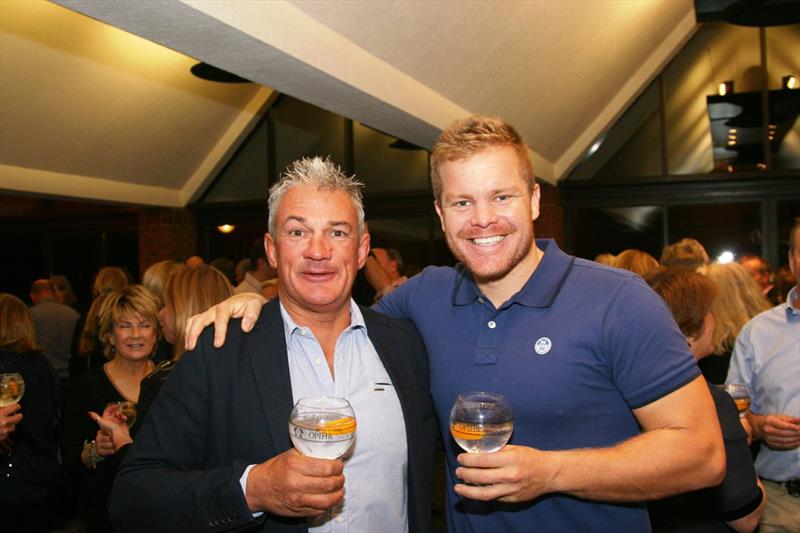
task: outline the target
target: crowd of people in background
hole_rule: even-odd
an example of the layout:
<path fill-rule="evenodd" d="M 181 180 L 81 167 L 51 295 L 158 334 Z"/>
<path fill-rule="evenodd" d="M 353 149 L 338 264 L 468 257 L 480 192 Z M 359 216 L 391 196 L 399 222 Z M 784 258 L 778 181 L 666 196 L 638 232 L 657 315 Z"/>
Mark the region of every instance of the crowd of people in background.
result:
<path fill-rule="evenodd" d="M 664 247 L 659 261 L 644 251 L 629 248 L 616 255 L 604 253 L 594 259 L 611 266 L 632 271 L 647 280 L 670 307 L 681 330 L 684 334 L 712 391 L 725 438 L 728 457 L 728 475 L 716 494 L 708 490 L 650 504 L 654 530 L 675 531 L 700 523 L 712 500 L 729 507 L 740 505 L 738 517 L 726 524 L 738 531 L 751 531 L 760 522 L 761 531 L 800 531 L 800 458 L 797 451 L 800 445 L 800 302 L 797 298 L 800 284 L 800 222 L 799 218 L 790 232 L 788 262 L 776 274 L 764 257 L 743 254 L 736 262 L 712 262 L 703 245 L 694 239 L 687 238 Z M 751 398 L 748 410 L 732 425 L 734 411 L 732 402 L 714 386 L 744 385 Z M 753 500 L 746 504 L 757 482 L 764 492 L 766 505 Z M 744 455 L 745 442 L 750 445 L 750 455 Z M 757 479 L 751 473 L 753 455 Z M 725 488 L 727 483 L 737 483 L 735 488 Z"/>
<path fill-rule="evenodd" d="M 45 531 L 67 528 L 75 518 L 87 532 L 112 531 L 107 504 L 117 470 L 152 404 L 184 350 L 186 320 L 235 294 L 253 292 L 268 300 L 277 296 L 278 271 L 267 258 L 262 238 L 254 241 L 248 257 L 237 262 L 221 257 L 208 264 L 197 255 L 184 261 L 164 260 L 144 271 L 140 284 L 133 284 L 123 269 L 108 265 L 95 275 L 91 301 L 83 314 L 67 277 L 59 275 L 32 281 L 29 306 L 11 294 L 0 294 L 0 373 L 20 373 L 26 382 L 23 399 L 0 408 L 0 511 L 4 531 Z M 598 256 L 595 261 L 640 275 L 665 302 L 708 383 L 724 437 L 727 460 L 726 475 L 721 485 L 650 503 L 651 523 L 655 531 L 722 530 L 751 531 L 760 524 L 763 531 L 797 530 L 800 516 L 800 411 L 800 303 L 797 299 L 800 276 L 800 218 L 789 235 L 789 265 L 775 272 L 764 258 L 748 254 L 729 264 L 713 263 L 702 244 L 690 237 L 664 247 L 659 259 L 636 248 Z M 410 279 L 397 249 L 373 247 L 359 276 L 371 291 L 362 303 L 374 304 Z M 718 385 L 743 384 L 750 393 L 750 408 L 739 415 L 732 399 Z"/>
<path fill-rule="evenodd" d="M 81 529 L 99 532 L 113 531 L 105 508 L 118 465 L 141 424 L 126 418 L 120 402 L 134 403 L 136 415 L 126 415 L 142 420 L 183 351 L 186 320 L 237 292 L 254 292 L 269 300 L 277 295 L 277 271 L 267 261 L 262 237 L 254 240 L 248 256 L 237 263 L 223 256 L 208 263 L 197 254 L 183 261 L 163 260 L 145 269 L 140 284 L 133 284 L 125 268 L 105 266 L 94 277 L 89 305 L 82 307 L 67 276 L 59 275 L 33 280 L 29 292 L 30 306 L 12 294 L 0 293 L 0 373 L 21 373 L 26 384 L 22 401 L 0 407 L 0 511 L 4 531 L 48 531 Z M 407 279 L 400 271 L 402 259 L 396 249 L 374 248 L 368 266 L 360 273 L 363 303 L 372 303 Z M 121 422 L 113 426 L 106 421 L 115 417 Z"/>

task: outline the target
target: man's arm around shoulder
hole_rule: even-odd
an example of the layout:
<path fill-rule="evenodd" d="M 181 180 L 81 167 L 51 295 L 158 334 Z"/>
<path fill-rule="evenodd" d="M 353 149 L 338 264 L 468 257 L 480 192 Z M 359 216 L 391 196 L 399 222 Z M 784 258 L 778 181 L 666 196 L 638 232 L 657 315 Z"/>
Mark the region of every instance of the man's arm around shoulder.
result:
<path fill-rule="evenodd" d="M 234 529 L 254 522 L 241 489 L 239 479 L 247 465 L 242 463 L 206 467 L 211 426 L 215 422 L 211 419 L 209 406 L 213 392 L 208 390 L 208 355 L 224 358 L 225 354 L 206 354 L 205 347 L 210 346 L 210 332 L 206 332 L 196 352 L 185 354 L 171 374 L 145 420 L 117 475 L 109 502 L 109 513 L 117 531 L 217 531 Z"/>

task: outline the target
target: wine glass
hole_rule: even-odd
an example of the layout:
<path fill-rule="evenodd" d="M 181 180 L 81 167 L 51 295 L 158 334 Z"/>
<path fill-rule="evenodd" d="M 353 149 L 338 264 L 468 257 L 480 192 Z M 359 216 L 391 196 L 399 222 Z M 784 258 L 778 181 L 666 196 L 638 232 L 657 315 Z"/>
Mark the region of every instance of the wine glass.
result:
<path fill-rule="evenodd" d="M 297 450 L 304 455 L 317 458 L 330 459 L 337 459 L 344 455 L 354 442 L 357 424 L 354 412 L 350 404 L 346 399 L 331 397 L 300 398 L 291 412 L 289 422 L 289 431 L 292 442 Z"/>
<path fill-rule="evenodd" d="M 489 453 L 499 451 L 509 440 L 514 428 L 514 418 L 510 406 L 502 395 L 488 392 L 469 392 L 458 395 L 451 410 L 449 420 L 451 434 L 458 445 L 468 453 Z"/>
<path fill-rule="evenodd" d="M 742 384 L 726 384 L 723 388 L 734 400 L 738 412 L 740 417 L 744 417 L 750 406 L 751 400 L 751 395 L 746 385 Z"/>
<path fill-rule="evenodd" d="M 136 404 L 131 401 L 126 400 L 120 401 L 109 402 L 105 407 L 106 410 L 113 407 L 117 407 L 117 412 L 124 417 L 125 424 L 130 428 L 134 425 L 137 419 L 137 413 Z"/>
<path fill-rule="evenodd" d="M 0 376 L 0 407 L 4 407 L 11 404 L 19 402 L 23 395 L 25 390 L 25 383 L 21 374 L 17 373 L 2 373 Z"/>

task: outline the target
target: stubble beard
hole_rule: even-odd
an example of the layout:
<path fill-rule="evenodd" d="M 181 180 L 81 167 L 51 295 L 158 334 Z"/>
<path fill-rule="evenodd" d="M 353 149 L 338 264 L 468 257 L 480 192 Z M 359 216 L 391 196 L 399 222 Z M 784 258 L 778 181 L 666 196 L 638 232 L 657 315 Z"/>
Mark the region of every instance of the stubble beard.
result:
<path fill-rule="evenodd" d="M 534 242 L 532 231 L 530 235 L 520 235 L 521 239 L 519 245 L 507 259 L 502 261 L 499 266 L 490 271 L 485 271 L 480 268 L 481 265 L 479 261 L 472 261 L 468 258 L 468 254 L 464 253 L 457 245 L 457 240 L 462 237 L 457 236 L 453 239 L 448 235 L 446 240 L 448 247 L 453 255 L 457 260 L 465 265 L 472 275 L 475 282 L 479 284 L 495 282 L 500 280 L 509 274 L 518 265 L 525 259 L 530 252 Z M 515 232 L 508 235 L 507 238 L 514 234 L 519 232 Z"/>

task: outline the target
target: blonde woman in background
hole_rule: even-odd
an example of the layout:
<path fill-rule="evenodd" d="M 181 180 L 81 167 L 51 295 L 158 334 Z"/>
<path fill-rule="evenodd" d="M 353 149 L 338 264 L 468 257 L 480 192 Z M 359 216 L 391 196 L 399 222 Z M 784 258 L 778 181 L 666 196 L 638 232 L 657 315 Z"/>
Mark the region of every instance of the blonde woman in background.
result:
<path fill-rule="evenodd" d="M 142 284 L 154 293 L 159 302 L 159 309 L 164 308 L 164 289 L 168 279 L 175 273 L 187 268 L 184 263 L 179 262 L 172 260 L 164 260 L 150 266 L 144 273 L 142 277 Z M 173 346 L 165 334 L 157 344 L 153 359 L 157 363 L 171 359 L 173 355 Z"/>
<path fill-rule="evenodd" d="M 713 302 L 712 311 L 716 319 L 716 326 L 712 340 L 713 356 L 702 359 L 699 363 L 701 370 L 708 381 L 712 383 L 721 384 L 725 382 L 731 355 L 736 338 L 744 324 L 756 315 L 772 307 L 759 286 L 747 270 L 737 263 L 724 264 L 714 263 L 702 267 L 697 271 L 712 279 L 718 288 L 718 296 Z"/>
<path fill-rule="evenodd" d="M 161 363 L 153 374 L 147 377 L 143 383 L 140 410 L 142 415 L 146 412 L 158 393 L 161 386 L 184 351 L 186 322 L 191 317 L 230 297 L 233 293 L 233 289 L 226 276 L 215 268 L 208 265 L 201 265 L 193 269 L 185 268 L 177 271 L 170 276 L 164 288 L 164 305 L 159 311 L 158 316 L 166 339 L 171 343 L 173 348 L 172 361 Z"/>
<path fill-rule="evenodd" d="M 659 263 L 653 256 L 643 251 L 636 249 L 627 249 L 618 254 L 612 266 L 633 272 L 643 277 L 647 273 L 659 268 Z"/>
<path fill-rule="evenodd" d="M 95 277 L 92 290 L 93 300 L 86 315 L 79 318 L 75 326 L 69 363 L 69 373 L 70 381 L 74 383 L 78 379 L 92 369 L 103 365 L 106 361 L 98 334 L 100 325 L 99 321 L 103 303 L 106 297 L 110 292 L 122 290 L 128 285 L 128 279 L 122 268 L 110 266 L 101 269 Z"/>
<path fill-rule="evenodd" d="M 185 330 L 187 319 L 230 297 L 234 292 L 226 276 L 215 268 L 208 265 L 200 265 L 194 268 L 183 268 L 171 274 L 164 287 L 164 305 L 157 314 L 164 334 L 174 348 L 172 360 L 160 363 L 156 369 L 142 380 L 137 406 L 138 421 L 142 421 L 166 380 L 183 353 Z M 102 429 L 109 435 L 117 456 L 123 459 L 132 440 L 128 434 L 126 426 L 112 417 L 105 416 L 95 419 Z"/>
<path fill-rule="evenodd" d="M 185 268 L 184 264 L 180 262 L 172 260 L 165 260 L 156 263 L 147 268 L 142 277 L 142 284 L 154 293 L 159 301 L 160 307 L 164 306 L 164 286 L 171 275 L 176 272 Z"/>
<path fill-rule="evenodd" d="M 157 298 L 142 285 L 130 285 L 118 291 L 108 292 L 101 307 L 99 322 L 99 336 L 106 359 L 105 364 L 90 371 L 76 382 L 65 406 L 62 435 L 62 455 L 64 463 L 82 482 L 82 495 L 86 500 L 86 533 L 112 531 L 106 508 L 119 460 L 109 435 L 96 423 L 101 416 L 116 416 L 114 409 L 107 407 L 110 402 L 130 401 L 135 404 L 139 401 L 141 380 L 155 369 L 151 357 L 160 333 Z M 135 421 L 130 432 L 123 422 L 125 437 L 130 443 L 140 423 Z"/>
<path fill-rule="evenodd" d="M 92 295 L 96 297 L 104 292 L 112 290 L 121 290 L 129 284 L 128 277 L 120 267 L 108 266 L 101 269 L 96 276 L 93 284 Z"/>

